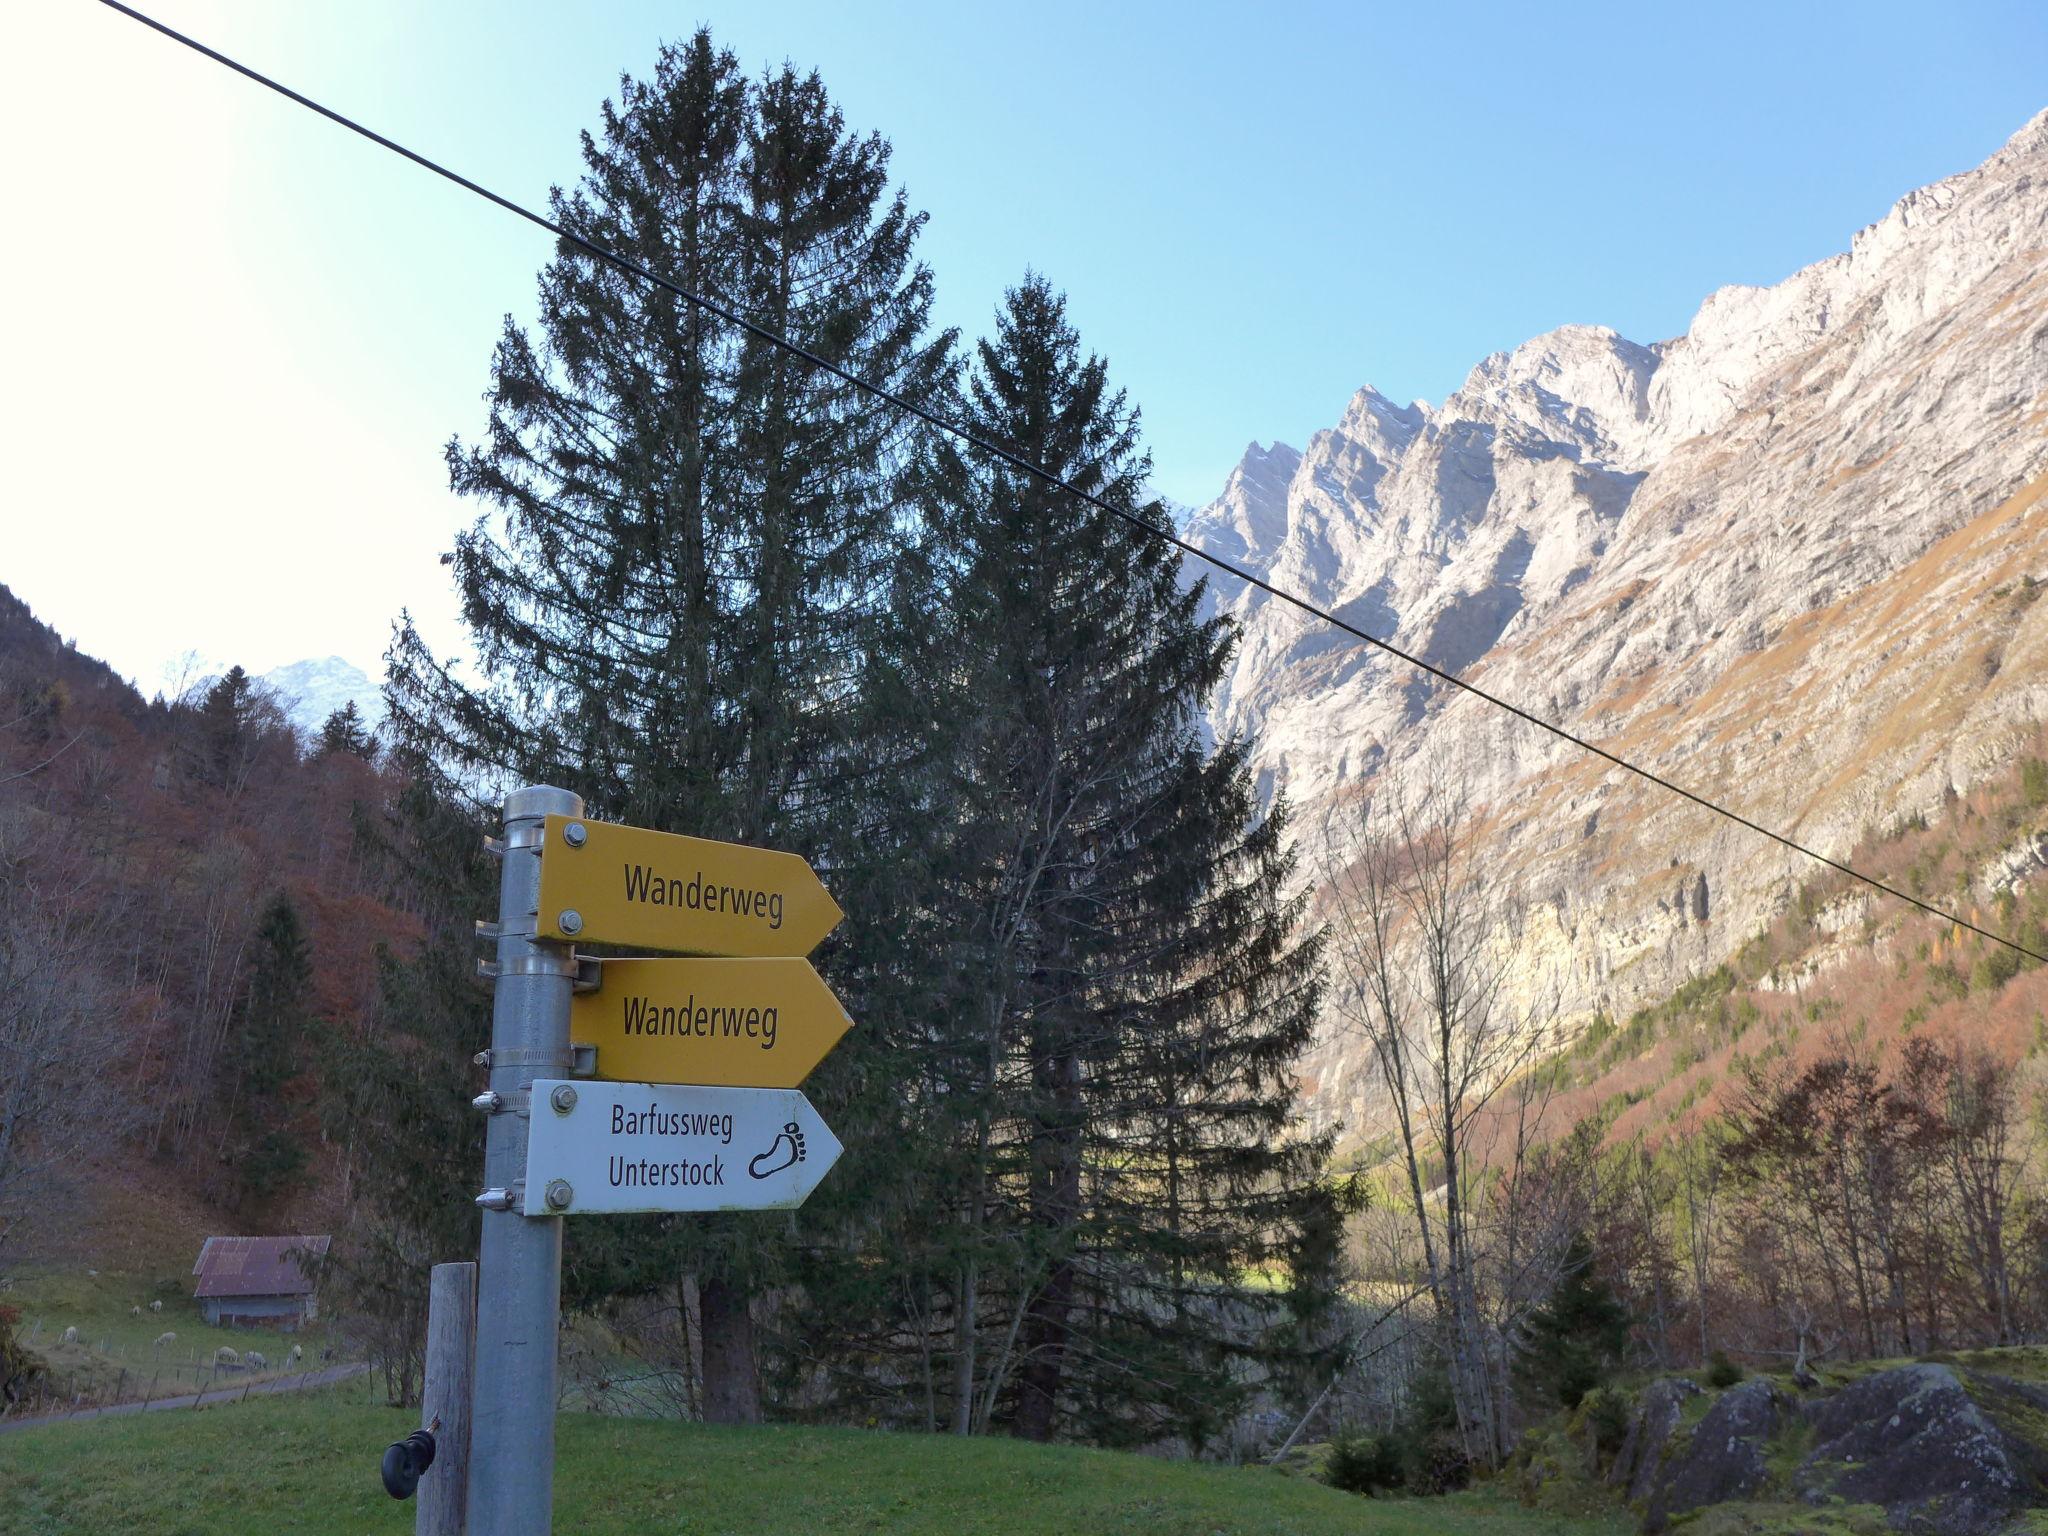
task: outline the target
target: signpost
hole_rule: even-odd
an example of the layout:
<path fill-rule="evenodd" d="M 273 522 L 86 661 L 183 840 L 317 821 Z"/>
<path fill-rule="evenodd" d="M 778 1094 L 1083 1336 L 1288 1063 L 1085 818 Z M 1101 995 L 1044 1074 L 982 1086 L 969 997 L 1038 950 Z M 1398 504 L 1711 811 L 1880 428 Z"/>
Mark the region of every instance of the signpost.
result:
<path fill-rule="evenodd" d="M 525 1171 L 528 1094 L 535 1078 L 566 1076 L 570 1066 L 569 1015 L 575 960 L 566 947 L 537 940 L 534 920 L 542 877 L 542 830 L 549 813 L 577 815 L 582 801 L 567 790 L 529 786 L 506 798 L 488 1091 L 477 1100 L 488 1114 L 480 1241 L 467 1529 L 478 1536 L 545 1536 L 550 1531 L 562 1233 L 559 1220 L 526 1218 L 517 1208 L 513 1193 Z"/>
<path fill-rule="evenodd" d="M 548 940 L 597 942 L 679 953 L 737 956 L 805 956 L 844 916 L 805 861 L 792 854 L 593 821 L 565 814 L 546 818 L 538 917 L 538 936 Z"/>
<path fill-rule="evenodd" d="M 577 994 L 572 1002 L 572 1037 L 577 1044 L 595 1046 L 595 1076 L 606 1080 L 792 1089 L 802 1082 L 852 1025 L 844 1008 L 807 961 L 795 958 L 633 959 L 598 961 L 599 988 Z"/>
<path fill-rule="evenodd" d="M 787 1090 L 541 1080 L 534 1085 L 535 1107 L 528 1145 L 524 1210 L 531 1216 L 791 1208 L 800 1205 L 838 1158 L 842 1146 L 802 1093 Z"/>
<path fill-rule="evenodd" d="M 495 982 L 488 1088 L 474 1102 L 488 1117 L 475 1319 L 474 1397 L 469 1422 L 467 1528 L 475 1536 L 544 1536 L 550 1531 L 562 1215 L 790 1208 L 800 1204 L 840 1156 L 841 1144 L 796 1087 L 852 1023 L 804 957 L 844 915 L 805 862 L 790 854 L 586 820 L 577 795 L 535 785 L 506 796 L 503 861 L 495 961 L 483 968 Z M 588 958 L 573 953 L 577 941 L 727 959 Z M 594 1064 L 577 1062 L 574 1042 L 596 1047 Z M 435 1426 L 458 1434 L 447 1414 Z"/>

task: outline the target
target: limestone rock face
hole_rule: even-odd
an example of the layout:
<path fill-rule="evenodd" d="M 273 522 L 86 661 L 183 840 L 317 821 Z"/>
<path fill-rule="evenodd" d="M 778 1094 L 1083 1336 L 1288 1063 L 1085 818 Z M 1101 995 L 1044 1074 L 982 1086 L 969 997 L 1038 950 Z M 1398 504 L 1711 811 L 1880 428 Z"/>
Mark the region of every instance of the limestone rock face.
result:
<path fill-rule="evenodd" d="M 1332 609 L 1366 630 L 1732 809 L 1840 858 L 1863 832 L 1928 809 L 2005 760 L 2048 710 L 2048 613 L 2028 579 L 2048 579 L 2048 112 L 1980 167 L 1909 195 L 1837 255 L 1771 288 L 1725 288 L 1708 299 L 1684 337 L 1645 347 L 1598 326 L 1568 326 L 1483 361 L 1444 403 L 1399 406 L 1368 387 L 1304 449 L 1252 446 L 1219 498 L 1187 521 L 1192 542 Z M 1217 734 L 1249 736 L 1263 791 L 1288 794 L 1312 866 L 1319 819 L 1398 776 L 1463 781 L 1481 812 L 1487 861 L 1522 894 L 1521 928 L 1508 936 L 1519 1000 L 1620 1015 L 1724 958 L 1791 900 L 1811 863 L 1621 772 L 1227 577 L 1212 579 L 1212 600 L 1238 618 L 1243 638 L 1211 711 Z M 1333 1024 L 1304 1067 L 1314 1119 L 1364 1129 L 1375 1106 L 1368 1061 Z"/>

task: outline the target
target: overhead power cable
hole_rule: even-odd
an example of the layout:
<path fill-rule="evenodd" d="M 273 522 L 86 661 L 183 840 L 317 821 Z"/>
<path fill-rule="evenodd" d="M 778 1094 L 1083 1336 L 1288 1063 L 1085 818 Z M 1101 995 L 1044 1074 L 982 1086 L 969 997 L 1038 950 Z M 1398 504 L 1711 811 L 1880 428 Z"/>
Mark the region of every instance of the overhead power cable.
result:
<path fill-rule="evenodd" d="M 1628 773 L 1879 892 L 2036 961 L 2048 964 L 2046 956 L 1814 849 L 1637 764 L 1369 632 L 1318 605 L 1188 541 L 1144 517 L 1122 508 L 880 384 L 858 375 L 710 297 L 690 289 L 485 186 L 118 0 L 99 0 L 104 5 L 555 236 L 558 240 L 641 280 L 907 414 L 1043 484 L 1073 496 L 1109 516 L 1368 645 Z"/>

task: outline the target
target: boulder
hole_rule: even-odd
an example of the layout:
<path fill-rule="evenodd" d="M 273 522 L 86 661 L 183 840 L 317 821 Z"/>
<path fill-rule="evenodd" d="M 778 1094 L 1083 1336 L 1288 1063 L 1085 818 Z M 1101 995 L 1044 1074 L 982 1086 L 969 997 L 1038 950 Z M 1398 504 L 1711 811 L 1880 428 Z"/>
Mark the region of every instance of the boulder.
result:
<path fill-rule="evenodd" d="M 1686 1400 L 1701 1395 L 1701 1387 L 1684 1378 L 1664 1378 L 1651 1383 L 1641 1394 L 1621 1446 L 1606 1478 L 1610 1485 L 1624 1490 L 1629 1501 L 1647 1500 L 1653 1492 L 1673 1434 L 1680 1424 Z"/>
<path fill-rule="evenodd" d="M 1977 1378 L 1969 1385 L 1946 1363 L 1918 1363 L 1876 1373 L 1806 1407 L 1816 1443 L 1793 1477 L 1798 1493 L 1814 1505 L 1834 1499 L 1882 1506 L 1894 1528 L 1940 1536 L 1971 1536 L 2000 1528 L 2021 1510 L 2047 1504 L 2042 1451 L 2000 1422 L 2000 1407 L 2039 1413 L 2043 1391 L 1995 1377 Z"/>
<path fill-rule="evenodd" d="M 1766 1446 L 1770 1437 L 1790 1415 L 1791 1401 L 1769 1380 L 1753 1379 L 1730 1389 L 1721 1396 L 1686 1441 L 1671 1448 L 1654 1480 L 1643 1528 L 1646 1533 L 1663 1532 L 1673 1516 L 1716 1503 L 1749 1497 L 1762 1488 L 1768 1477 Z"/>

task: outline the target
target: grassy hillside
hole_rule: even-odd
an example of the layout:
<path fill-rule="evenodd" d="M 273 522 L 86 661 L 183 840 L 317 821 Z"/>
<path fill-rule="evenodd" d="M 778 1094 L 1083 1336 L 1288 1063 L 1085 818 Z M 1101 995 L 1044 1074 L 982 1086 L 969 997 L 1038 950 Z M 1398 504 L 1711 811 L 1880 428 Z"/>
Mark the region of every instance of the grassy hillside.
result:
<path fill-rule="evenodd" d="M 829 1536 L 882 1532 L 934 1536 L 1116 1533 L 1124 1536 L 1453 1536 L 1457 1534 L 1619 1536 L 1629 1522 L 1565 1520 L 1476 1494 L 1435 1501 L 1370 1501 L 1270 1471 L 1181 1464 L 1110 1452 L 838 1429 L 720 1429 L 572 1414 L 560 1420 L 555 1528 L 591 1536 L 768 1532 Z M 339 1389 L 292 1398 L 0 1433 L 0 1528 L 16 1536 L 69 1536 L 120 1530 L 163 1536 L 269 1536 L 273 1532 L 346 1533 L 410 1532 L 413 1510 L 384 1496 L 375 1469 L 384 1445 L 415 1425 L 415 1417 L 374 1404 L 365 1389 Z"/>
<path fill-rule="evenodd" d="M 51 1374 L 49 1390 L 60 1398 L 73 1394 L 90 1403 L 134 1400 L 283 1374 L 288 1353 L 296 1343 L 315 1364 L 341 1342 L 323 1322 L 291 1334 L 209 1327 L 192 1295 L 192 1276 L 164 1266 L 136 1272 L 87 1271 L 71 1267 L 26 1272 L 11 1278 L 0 1302 L 19 1311 L 19 1342 L 42 1361 Z M 267 1356 L 268 1368 L 222 1376 L 210 1366 L 216 1350 L 224 1346 L 242 1353 L 255 1349 Z M 171 1344 L 159 1347 L 155 1341 L 167 1331 L 177 1336 Z M 75 1343 L 62 1342 L 67 1327 L 78 1330 Z"/>

